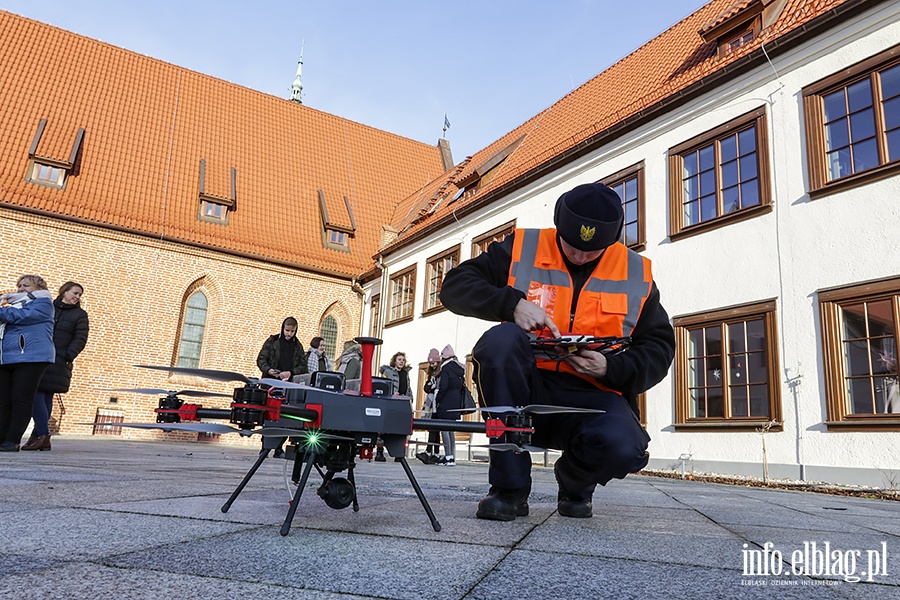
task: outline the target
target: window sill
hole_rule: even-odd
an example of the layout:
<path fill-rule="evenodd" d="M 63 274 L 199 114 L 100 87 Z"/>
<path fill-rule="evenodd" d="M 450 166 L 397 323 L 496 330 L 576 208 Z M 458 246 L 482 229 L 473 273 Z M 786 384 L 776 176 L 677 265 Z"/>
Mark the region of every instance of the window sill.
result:
<path fill-rule="evenodd" d="M 431 315 L 447 311 L 445 306 L 441 305 L 426 310 L 421 313 L 421 316 L 424 317 L 431 316 Z"/>
<path fill-rule="evenodd" d="M 808 192 L 810 199 L 816 199 L 830 195 L 839 192 L 862 186 L 872 182 L 892 176 L 900 172 L 900 161 L 896 161 L 876 167 L 832 181 Z"/>
<path fill-rule="evenodd" d="M 767 427 L 773 422 L 769 420 L 709 420 L 707 421 L 693 421 L 682 423 L 676 423 L 672 425 L 676 431 L 689 431 L 693 430 L 712 431 L 758 431 Z M 768 431 L 779 432 L 783 431 L 783 423 L 779 422 L 775 422 Z"/>
<path fill-rule="evenodd" d="M 410 322 L 415 318 L 411 315 L 406 317 L 400 318 L 390 322 L 384 324 L 384 328 L 388 328 L 405 323 Z"/>
<path fill-rule="evenodd" d="M 677 232 L 670 233 L 669 238 L 673 242 L 712 230 L 716 229 L 765 214 L 770 213 L 773 209 L 772 204 L 763 204 L 718 217 L 696 225 L 692 225 Z"/>
<path fill-rule="evenodd" d="M 826 421 L 825 424 L 829 431 L 900 431 L 900 415 L 887 415 L 884 417 L 847 417 L 843 420 L 837 421 Z"/>

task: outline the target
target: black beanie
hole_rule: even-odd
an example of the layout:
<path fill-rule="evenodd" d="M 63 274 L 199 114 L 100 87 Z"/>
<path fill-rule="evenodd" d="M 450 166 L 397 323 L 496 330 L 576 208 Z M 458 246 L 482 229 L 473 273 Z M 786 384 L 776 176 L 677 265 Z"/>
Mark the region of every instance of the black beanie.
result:
<path fill-rule="evenodd" d="M 570 245 L 579 250 L 588 252 L 602 250 L 619 240 L 624 222 L 624 214 L 621 199 L 612 189 L 601 183 L 579 185 L 560 196 L 555 207 L 554 224 L 561 238 Z"/>

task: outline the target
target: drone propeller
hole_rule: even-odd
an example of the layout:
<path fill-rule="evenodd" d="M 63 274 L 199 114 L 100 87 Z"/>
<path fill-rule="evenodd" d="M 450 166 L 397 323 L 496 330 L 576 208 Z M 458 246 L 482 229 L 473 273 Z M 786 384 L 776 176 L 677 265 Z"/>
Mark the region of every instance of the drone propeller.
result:
<path fill-rule="evenodd" d="M 491 406 L 475 408 L 475 411 L 490 413 L 507 413 L 512 412 L 519 413 L 544 414 L 567 413 L 603 413 L 607 411 L 599 409 L 594 409 L 547 405 L 528 405 L 523 407 L 503 406 Z M 450 412 L 457 412 L 470 411 L 473 409 L 450 409 Z"/>
<path fill-rule="evenodd" d="M 159 429 L 165 432 L 178 431 L 185 431 L 199 433 L 210 433 L 219 434 L 236 432 L 246 436 L 254 432 L 247 430 L 241 430 L 227 425 L 212 423 L 80 423 L 80 425 L 106 425 L 116 427 L 125 427 L 143 429 Z"/>
<path fill-rule="evenodd" d="M 233 397 L 230 394 L 192 390 L 185 390 L 175 391 L 152 388 L 105 388 L 100 391 L 132 392 L 133 393 L 157 395 L 203 397 Z"/>
<path fill-rule="evenodd" d="M 142 365 L 133 365 L 136 367 L 170 372 L 202 377 L 213 380 L 226 382 L 237 381 L 252 385 L 259 384 L 265 384 L 273 387 L 293 389 L 302 388 L 301 385 L 291 382 L 268 378 L 251 378 L 239 373 L 221 370 L 199 369 L 184 367 L 173 367 Z"/>
<path fill-rule="evenodd" d="M 257 434 L 266 437 L 302 437 L 308 439 L 344 441 L 354 441 L 353 438 L 312 431 L 279 427 L 266 427 L 256 430 L 239 429 L 228 425 L 212 423 L 114 423 L 110 426 L 144 429 L 158 429 L 165 432 L 178 431 L 221 434 L 230 433 L 238 433 L 244 437 Z M 98 425 L 98 423 L 80 423 L 84 425 Z"/>
<path fill-rule="evenodd" d="M 472 447 L 477 447 L 486 448 L 495 451 L 512 451 L 518 453 L 526 451 L 531 452 L 544 452 L 548 449 L 527 445 L 520 445 L 512 443 L 498 443 L 494 444 L 474 446 Z"/>
<path fill-rule="evenodd" d="M 269 378 L 264 378 L 257 380 L 257 383 L 272 386 L 270 387 L 289 389 L 301 389 L 307 387 L 297 383 Z"/>

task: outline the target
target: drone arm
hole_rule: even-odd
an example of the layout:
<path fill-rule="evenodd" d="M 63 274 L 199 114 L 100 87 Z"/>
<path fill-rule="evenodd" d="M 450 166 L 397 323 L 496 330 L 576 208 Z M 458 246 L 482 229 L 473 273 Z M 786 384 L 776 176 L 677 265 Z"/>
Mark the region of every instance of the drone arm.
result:
<path fill-rule="evenodd" d="M 492 438 L 498 438 L 508 432 L 516 431 L 529 433 L 533 433 L 534 429 L 530 427 L 511 427 L 506 425 L 503 420 L 489 418 L 482 422 L 457 421 L 434 419 L 413 419 L 413 428 L 418 430 L 439 431 L 447 431 L 471 433 L 483 433 Z"/>
<path fill-rule="evenodd" d="M 207 408 L 205 409 L 198 406 L 196 412 L 197 419 L 229 419 L 231 415 L 231 409 L 213 409 Z"/>
<path fill-rule="evenodd" d="M 413 429 L 432 431 L 450 431 L 472 433 L 485 433 L 485 423 L 478 422 L 458 421 L 435 419 L 413 419 Z"/>

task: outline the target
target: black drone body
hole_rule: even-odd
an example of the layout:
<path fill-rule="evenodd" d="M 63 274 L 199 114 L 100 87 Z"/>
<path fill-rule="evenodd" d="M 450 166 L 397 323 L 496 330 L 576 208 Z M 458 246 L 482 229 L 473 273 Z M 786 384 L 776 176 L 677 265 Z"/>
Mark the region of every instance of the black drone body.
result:
<path fill-rule="evenodd" d="M 156 410 L 157 423 L 122 423 L 121 426 L 172 431 L 226 433 L 235 432 L 245 436 L 258 435 L 262 436 L 262 448 L 256 461 L 220 510 L 227 511 L 271 452 L 293 462 L 292 480 L 297 486 L 290 508 L 280 531 L 281 535 L 287 535 L 308 479 L 314 468 L 323 480 L 316 492 L 330 508 L 359 510 L 354 473 L 357 459 L 372 459 L 377 442 L 382 442 L 389 455 L 402 466 L 435 531 L 441 528 L 406 459 L 406 447 L 414 430 L 484 433 L 491 439 L 490 450 L 521 452 L 539 450 L 528 445 L 534 432 L 530 415 L 557 412 L 604 412 L 595 410 L 539 405 L 520 407 L 486 407 L 479 409 L 485 417 L 483 422 L 414 418 L 410 397 L 393 395 L 391 380 L 371 377 L 372 350 L 382 341 L 375 338 L 356 338 L 362 347 L 363 378 L 346 382 L 342 373 L 316 372 L 305 385 L 272 379 L 255 379 L 229 371 L 138 365 L 145 368 L 198 376 L 221 381 L 242 381 L 244 385 L 233 390 L 231 409 L 211 409 L 183 401 L 177 396 L 224 396 L 216 393 L 149 389 L 119 390 L 141 393 L 165 394 Z M 202 422 L 201 419 L 227 419 L 232 425 Z"/>

